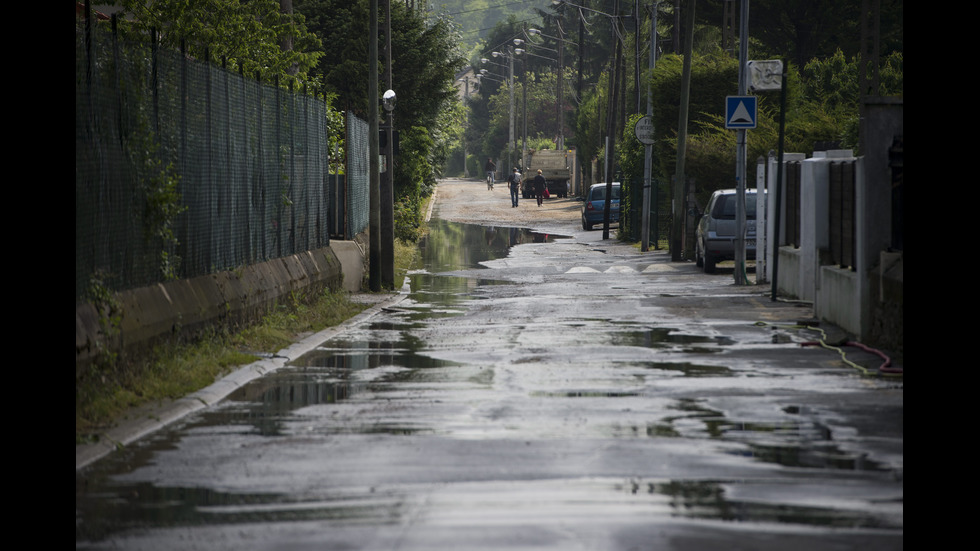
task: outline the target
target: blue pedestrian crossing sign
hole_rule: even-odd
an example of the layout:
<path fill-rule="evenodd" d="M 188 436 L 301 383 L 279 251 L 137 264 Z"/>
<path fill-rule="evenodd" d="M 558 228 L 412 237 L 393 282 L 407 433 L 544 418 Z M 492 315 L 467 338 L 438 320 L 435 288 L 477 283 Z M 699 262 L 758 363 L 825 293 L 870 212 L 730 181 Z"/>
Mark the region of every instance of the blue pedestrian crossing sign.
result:
<path fill-rule="evenodd" d="M 726 110 L 725 127 L 729 129 L 748 129 L 756 127 L 757 111 L 757 96 L 726 96 Z"/>

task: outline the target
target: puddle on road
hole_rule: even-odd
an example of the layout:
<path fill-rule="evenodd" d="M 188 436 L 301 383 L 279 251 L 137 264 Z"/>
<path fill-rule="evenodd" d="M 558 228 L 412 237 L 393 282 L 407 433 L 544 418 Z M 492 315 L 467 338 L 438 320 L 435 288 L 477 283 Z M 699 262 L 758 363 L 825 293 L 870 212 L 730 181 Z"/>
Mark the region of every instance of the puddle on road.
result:
<path fill-rule="evenodd" d="M 76 479 L 76 540 L 94 540 L 128 528 L 163 527 L 185 524 L 210 523 L 356 518 L 363 521 L 394 515 L 391 504 L 323 498 L 313 503 L 297 502 L 292 496 L 226 493 L 204 488 L 162 487 L 151 484 L 113 481 L 116 472 L 128 472 L 152 462 L 157 451 L 175 448 L 186 431 L 276 436 L 284 434 L 284 426 L 298 408 L 349 400 L 360 392 L 383 392 L 402 383 L 429 382 L 427 374 L 455 364 L 419 354 L 424 345 L 411 332 L 425 327 L 424 320 L 458 315 L 476 287 L 499 284 L 493 280 L 438 275 L 442 272 L 480 268 L 482 262 L 506 257 L 512 245 L 551 242 L 557 237 L 517 228 L 492 228 L 433 220 L 420 249 L 420 263 L 410 274 L 410 307 L 400 307 L 385 318 L 366 325 L 362 339 L 349 336 L 323 343 L 316 351 L 302 356 L 286 368 L 251 382 L 234 392 L 218 407 L 187 419 L 178 430 L 162 432 L 127 447 L 89 469 L 85 477 Z M 359 432 L 407 434 L 417 431 L 414 427 L 378 425 L 355 428 Z"/>
<path fill-rule="evenodd" d="M 538 397 L 582 398 L 583 397 L 593 398 L 597 397 L 604 398 L 612 398 L 635 397 L 640 395 L 634 392 L 594 391 L 574 391 L 552 392 L 537 391 L 532 393 L 531 396 Z"/>
<path fill-rule="evenodd" d="M 457 365 L 421 354 L 426 345 L 412 334 L 433 318 L 459 315 L 478 287 L 501 284 L 490 279 L 449 276 L 438 273 L 480 268 L 482 262 L 505 257 L 514 244 L 552 242 L 556 237 L 514 228 L 489 228 L 434 220 L 421 250 L 421 265 L 410 274 L 410 306 L 400 306 L 394 314 L 366 325 L 360 338 L 331 340 L 281 370 L 250 383 L 230 395 L 225 404 L 190 420 L 181 429 L 277 436 L 286 433 L 283 427 L 298 408 L 349 400 L 360 392 L 378 393 L 405 382 L 431 382 L 430 374 Z M 122 530 L 197 524 L 307 520 L 384 522 L 400 515 L 398 499 L 384 497 L 304 496 L 228 493 L 205 488 L 171 487 L 113 481 L 114 472 L 128 472 L 151 463 L 158 450 L 175 448 L 183 433 L 168 431 L 129 447 L 103 462 L 82 479 L 76 478 L 76 497 L 76 540 L 94 540 Z M 647 437 L 714 438 L 744 443 L 737 455 L 789 467 L 864 470 L 880 469 L 877 464 L 839 450 L 828 429 L 803 419 L 786 423 L 740 422 L 692 402 L 681 402 L 678 415 L 646 426 Z M 875 520 L 858 512 L 740 502 L 727 499 L 722 482 L 709 481 L 652 483 L 638 491 L 667 496 L 676 515 L 696 518 L 838 526 L 875 526 Z M 701 347 L 708 352 L 732 344 L 729 338 L 679 334 L 666 327 L 607 333 L 605 344 L 650 347 Z M 729 368 L 680 362 L 651 362 L 643 367 L 697 377 L 728 376 Z M 636 398 L 638 393 L 581 390 L 538 394 L 556 398 Z M 345 429 L 362 433 L 411 434 L 419 429 L 408 426 L 375 425 Z M 637 425 L 642 436 L 643 422 Z"/>
<path fill-rule="evenodd" d="M 513 246 L 529 243 L 548 243 L 565 236 L 535 232 L 524 228 L 492 227 L 458 223 L 435 219 L 430 222 L 426 237 L 419 243 L 419 262 L 409 273 L 410 299 L 415 303 L 406 315 L 409 320 L 415 321 L 456 316 L 462 313 L 462 303 L 480 299 L 478 288 L 490 285 L 511 284 L 487 278 L 441 275 L 462 270 L 485 269 L 481 263 L 506 257 Z"/>
<path fill-rule="evenodd" d="M 421 265 L 429 273 L 447 272 L 464 269 L 479 268 L 482 262 L 504 258 L 509 254 L 509 249 L 519 244 L 552 242 L 557 238 L 565 236 L 535 232 L 522 228 L 498 227 L 487 227 L 469 224 L 462 224 L 435 219 L 430 221 L 427 234 L 420 244 Z"/>
<path fill-rule="evenodd" d="M 732 370 L 726 366 L 695 364 L 688 362 L 650 362 L 642 365 L 647 368 L 672 372 L 676 372 L 688 377 L 712 377 L 733 376 Z"/>
<path fill-rule="evenodd" d="M 418 352 L 426 346 L 411 331 L 426 327 L 425 320 L 460 315 L 463 311 L 462 303 L 471 299 L 475 289 L 482 285 L 499 284 L 491 280 L 438 275 L 442 272 L 479 268 L 481 262 L 506 257 L 511 247 L 518 244 L 550 242 L 559 237 L 517 228 L 494 228 L 432 220 L 427 236 L 420 245 L 420 264 L 409 274 L 411 289 L 409 299 L 383 319 L 368 324 L 363 338 L 351 338 L 350 334 L 324 343 L 315 350 L 289 363 L 287 368 L 252 382 L 231 394 L 227 399 L 232 405 L 209 415 L 206 423 L 249 423 L 262 435 L 279 435 L 283 420 L 293 411 L 303 407 L 347 400 L 361 392 L 382 392 L 398 383 L 433 382 L 426 371 L 460 364 L 435 359 Z"/>
<path fill-rule="evenodd" d="M 707 438 L 743 443 L 744 448 L 729 450 L 725 453 L 758 461 L 790 467 L 860 471 L 889 471 L 888 467 L 861 454 L 845 451 L 835 442 L 832 430 L 827 426 L 813 420 L 788 418 L 776 421 L 740 421 L 727 418 L 722 412 L 701 406 L 692 400 L 681 400 L 676 407 L 685 414 L 667 418 L 662 422 L 650 425 L 647 430 L 648 437 L 663 437 Z M 793 406 L 783 409 L 788 413 L 794 413 Z"/>
<path fill-rule="evenodd" d="M 590 342 L 599 345 L 628 346 L 658 349 L 671 349 L 680 353 L 701 354 L 705 353 L 712 354 L 720 352 L 725 348 L 736 344 L 735 340 L 727 336 L 709 336 L 678 332 L 678 329 L 669 327 L 647 327 L 635 328 L 631 327 L 625 330 L 597 331 L 591 335 L 587 334 L 582 337 L 581 343 Z M 598 323 L 615 327 L 617 324 L 616 320 L 604 319 L 589 319 L 578 326 L 587 327 Z M 577 327 L 574 323 L 568 327 Z"/>
<path fill-rule="evenodd" d="M 141 531 L 149 527 L 164 528 L 205 524 L 241 524 L 255 522 L 269 523 L 310 521 L 339 522 L 349 521 L 385 523 L 400 516 L 402 507 L 400 500 L 384 494 L 368 496 L 318 496 L 224 492 L 207 488 L 158 486 L 147 483 L 117 484 L 113 489 L 119 494 L 116 499 L 103 501 L 97 514 L 93 514 L 88 522 L 76 525 L 76 541 L 97 541 L 111 534 L 127 530 Z"/>
<path fill-rule="evenodd" d="M 768 503 L 763 500 L 740 500 L 728 498 L 727 489 L 739 486 L 751 487 L 752 483 L 733 481 L 691 480 L 674 480 L 663 482 L 634 482 L 628 487 L 621 488 L 635 495 L 644 494 L 667 497 L 673 516 L 678 517 L 738 522 L 796 524 L 827 528 L 868 529 L 902 529 L 902 523 L 891 520 L 887 517 L 859 510 L 850 510 L 778 503 Z"/>
<path fill-rule="evenodd" d="M 229 395 L 226 401 L 236 406 L 218 409 L 207 416 L 207 423 L 247 423 L 253 425 L 260 435 L 280 435 L 282 422 L 292 411 L 308 406 L 334 403 L 349 399 L 361 392 L 383 392 L 393 384 L 409 382 L 427 382 L 426 370 L 460 365 L 416 353 L 422 344 L 410 334 L 402 333 L 402 340 L 396 341 L 367 340 L 359 341 L 331 340 L 294 361 L 289 363 L 288 367 L 251 382 Z"/>

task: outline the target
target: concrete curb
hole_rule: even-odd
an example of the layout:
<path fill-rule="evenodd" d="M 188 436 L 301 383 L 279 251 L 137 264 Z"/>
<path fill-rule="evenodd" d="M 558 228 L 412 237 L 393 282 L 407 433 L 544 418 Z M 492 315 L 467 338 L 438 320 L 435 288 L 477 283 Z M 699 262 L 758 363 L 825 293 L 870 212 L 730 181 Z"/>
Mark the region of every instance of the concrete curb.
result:
<path fill-rule="evenodd" d="M 103 433 L 99 443 L 76 445 L 76 471 L 90 465 L 117 449 L 130 444 L 183 418 L 190 414 L 212 406 L 246 384 L 262 376 L 282 368 L 290 361 L 314 349 L 323 342 L 336 336 L 365 321 L 384 309 L 394 306 L 408 296 L 407 289 L 404 285 L 400 293 L 385 295 L 364 295 L 384 297 L 380 301 L 339 325 L 329 328 L 307 337 L 280 351 L 271 358 L 259 360 L 236 370 L 207 387 L 182 398 L 168 402 L 145 407 L 134 413 L 133 418 Z"/>
<path fill-rule="evenodd" d="M 312 293 L 324 288 L 340 288 L 347 272 L 353 284 L 360 285 L 360 264 L 364 261 L 355 245 L 347 246 L 347 242 L 337 242 L 332 246 L 266 261 L 234 271 L 224 271 L 208 275 L 162 283 L 114 293 L 115 309 L 112 315 L 119 317 L 115 333 L 106 334 L 101 323 L 103 314 L 94 303 L 77 302 L 75 331 L 76 347 L 76 378 L 81 377 L 103 351 L 108 350 L 137 354 L 152 347 L 158 341 L 172 337 L 193 338 L 209 328 L 222 325 L 233 327 L 259 318 L 279 301 L 293 293 Z M 334 249 L 342 250 L 340 257 Z"/>

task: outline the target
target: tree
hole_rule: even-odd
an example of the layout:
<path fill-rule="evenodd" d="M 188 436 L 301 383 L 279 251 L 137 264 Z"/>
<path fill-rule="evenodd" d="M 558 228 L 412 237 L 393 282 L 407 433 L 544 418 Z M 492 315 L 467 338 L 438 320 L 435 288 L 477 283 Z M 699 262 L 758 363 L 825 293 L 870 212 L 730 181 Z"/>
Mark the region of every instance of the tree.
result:
<path fill-rule="evenodd" d="M 403 2 L 391 1 L 392 8 L 393 88 L 397 93 L 398 105 L 395 115 L 399 125 L 428 127 L 435 124 L 445 101 L 453 97 L 455 89 L 451 87 L 456 71 L 466 63 L 460 51 L 458 32 L 449 20 L 439 19 L 427 22 L 422 12 L 405 7 Z M 367 0 L 294 0 L 296 10 L 307 18 L 308 27 L 322 42 L 325 55 L 320 60 L 315 71 L 323 75 L 325 87 L 337 93 L 340 106 L 363 116 L 367 113 L 368 27 L 369 5 Z"/>
<path fill-rule="evenodd" d="M 443 165 L 453 135 L 458 133 L 458 118 L 446 113 L 456 101 L 456 90 L 453 86 L 456 73 L 466 63 L 460 50 L 459 33 L 448 18 L 427 21 L 422 11 L 409 8 L 402 2 L 391 1 L 392 87 L 398 99 L 394 114 L 395 128 L 400 136 L 399 155 L 395 160 L 394 191 L 396 206 L 396 233 L 402 237 L 412 235 L 421 221 L 420 205 L 434 183 L 437 169 Z M 368 96 L 368 54 L 369 0 L 294 0 L 295 9 L 305 16 L 309 28 L 322 42 L 325 54 L 314 70 L 323 76 L 324 87 L 338 96 L 337 105 L 365 119 L 370 101 L 381 101 Z M 383 36 L 378 45 L 383 46 Z"/>
<path fill-rule="evenodd" d="M 753 0 L 750 9 L 750 33 L 753 40 L 758 40 L 764 50 L 780 58 L 787 58 L 801 67 L 813 59 L 833 56 L 836 50 L 841 49 L 847 57 L 851 57 L 860 53 L 861 21 L 860 10 L 862 2 L 851 0 Z M 880 16 L 881 26 L 880 42 L 882 55 L 887 55 L 894 51 L 902 51 L 903 19 L 903 0 L 881 0 Z M 718 25 L 722 20 L 721 3 L 706 3 L 704 7 L 699 4 L 699 20 L 705 24 Z"/>
<path fill-rule="evenodd" d="M 176 50 L 184 45 L 189 56 L 205 60 L 205 50 L 212 60 L 227 60 L 229 68 L 239 68 L 250 77 L 259 73 L 263 79 L 270 80 L 278 76 L 284 83 L 291 81 L 303 83 L 311 81 L 309 72 L 322 55 L 320 40 L 307 30 L 303 15 L 283 13 L 277 0 L 210 0 L 206 2 L 189 2 L 185 0 L 120 0 L 129 30 L 144 36 L 153 31 L 157 31 L 161 45 Z"/>
<path fill-rule="evenodd" d="M 523 35 L 522 24 L 512 15 L 506 19 L 498 22 L 488 35 L 485 47 L 469 62 L 476 72 L 485 69 L 493 75 L 479 80 L 478 88 L 479 93 L 474 95 L 468 103 L 470 108 L 467 136 L 467 151 L 480 152 L 480 158 L 490 157 L 505 159 L 508 137 L 509 111 L 508 63 L 505 59 L 494 57 L 492 52 L 505 50 L 513 44 L 512 40 Z M 502 164 L 498 162 L 498 167 L 503 168 Z M 489 60 L 483 64 L 482 59 Z"/>

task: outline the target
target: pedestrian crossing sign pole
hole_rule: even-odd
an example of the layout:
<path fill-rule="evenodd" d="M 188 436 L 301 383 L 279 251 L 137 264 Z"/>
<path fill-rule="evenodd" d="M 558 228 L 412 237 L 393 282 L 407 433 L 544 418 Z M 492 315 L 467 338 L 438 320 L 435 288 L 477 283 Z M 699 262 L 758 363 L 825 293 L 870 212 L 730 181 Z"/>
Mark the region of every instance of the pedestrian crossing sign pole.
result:
<path fill-rule="evenodd" d="M 757 96 L 726 96 L 726 108 L 725 127 L 728 129 L 751 129 L 756 128 L 757 112 Z"/>

